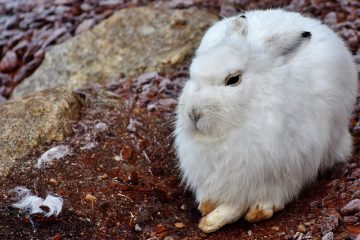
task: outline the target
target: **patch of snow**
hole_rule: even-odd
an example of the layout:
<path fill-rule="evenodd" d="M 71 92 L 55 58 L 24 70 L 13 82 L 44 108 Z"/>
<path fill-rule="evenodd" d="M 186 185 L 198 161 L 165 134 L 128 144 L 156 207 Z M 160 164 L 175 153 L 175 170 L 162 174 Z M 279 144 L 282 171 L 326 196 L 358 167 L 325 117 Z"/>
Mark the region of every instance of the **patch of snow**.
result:
<path fill-rule="evenodd" d="M 16 197 L 20 200 L 16 203 L 12 204 L 13 207 L 21 209 L 26 212 L 30 214 L 40 213 L 47 217 L 49 217 L 53 215 L 58 216 L 60 213 L 62 209 L 63 205 L 63 199 L 60 197 L 58 197 L 48 194 L 45 200 L 39 197 L 32 194 L 30 190 L 24 187 L 17 187 L 11 192 L 15 192 L 18 196 Z M 46 207 L 50 210 L 47 212 L 41 209 L 41 207 Z"/>
<path fill-rule="evenodd" d="M 35 166 L 35 167 L 40 168 L 44 167 L 51 162 L 56 159 L 57 160 L 62 158 L 70 154 L 71 154 L 71 150 L 68 146 L 64 145 L 61 145 L 54 147 L 45 152 L 37 161 L 37 163 Z"/>

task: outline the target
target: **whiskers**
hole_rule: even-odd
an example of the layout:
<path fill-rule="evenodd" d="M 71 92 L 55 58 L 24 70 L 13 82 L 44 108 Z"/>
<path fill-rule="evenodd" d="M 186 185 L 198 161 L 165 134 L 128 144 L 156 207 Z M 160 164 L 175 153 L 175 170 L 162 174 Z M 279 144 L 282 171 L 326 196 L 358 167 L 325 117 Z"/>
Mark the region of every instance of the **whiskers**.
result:
<path fill-rule="evenodd" d="M 145 151 L 150 151 L 149 158 L 150 162 L 152 162 L 153 158 L 157 155 L 159 151 L 163 153 L 162 154 L 158 159 L 157 157 L 156 161 L 160 161 L 168 157 L 173 154 L 174 154 L 174 148 L 172 139 L 174 138 L 175 134 L 175 129 L 177 117 L 177 110 L 174 111 L 168 114 L 162 116 L 165 121 L 160 125 L 159 125 L 155 128 L 150 130 L 148 133 L 151 137 L 151 135 L 155 135 L 156 132 L 169 132 L 166 136 L 159 141 L 156 139 L 153 140 L 151 145 L 146 148 Z M 155 149 L 151 151 L 150 149 L 154 147 L 154 143 L 156 145 Z M 178 108 L 182 106 L 178 105 Z"/>
<path fill-rule="evenodd" d="M 181 136 L 186 130 L 186 119 L 178 120 L 181 115 L 187 116 L 184 104 L 178 104 L 174 111 L 162 117 L 165 122 L 148 132 L 151 135 L 155 135 L 156 132 L 167 132 L 166 136 L 159 141 L 154 137 L 152 144 L 145 149 L 149 154 L 150 161 L 156 157 L 156 161 L 160 161 L 174 154 L 175 154 L 176 144 L 174 140 L 177 136 Z M 211 141 L 222 142 L 226 139 L 225 138 L 230 129 L 240 125 L 241 119 L 233 118 L 234 115 L 238 116 L 238 114 L 234 114 L 234 112 L 215 110 L 217 109 L 206 108 L 206 114 L 200 123 L 199 130 L 193 130 L 195 135 L 197 131 L 200 137 Z"/>

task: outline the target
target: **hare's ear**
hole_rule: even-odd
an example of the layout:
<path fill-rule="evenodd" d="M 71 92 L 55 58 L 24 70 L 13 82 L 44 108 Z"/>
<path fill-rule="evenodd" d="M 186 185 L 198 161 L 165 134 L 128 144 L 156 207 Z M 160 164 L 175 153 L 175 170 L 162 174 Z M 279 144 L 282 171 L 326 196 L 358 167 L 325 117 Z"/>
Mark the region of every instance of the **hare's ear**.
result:
<path fill-rule="evenodd" d="M 242 36 L 246 37 L 246 36 L 248 32 L 248 23 L 245 15 L 239 15 L 235 17 L 232 28 L 233 28 L 234 31 L 239 32 Z"/>
<path fill-rule="evenodd" d="M 306 31 L 298 33 L 291 33 L 279 34 L 268 39 L 265 44 L 266 44 L 267 49 L 277 56 L 282 56 L 291 55 L 291 54 L 296 52 L 302 45 L 310 40 L 312 35 L 310 32 Z"/>

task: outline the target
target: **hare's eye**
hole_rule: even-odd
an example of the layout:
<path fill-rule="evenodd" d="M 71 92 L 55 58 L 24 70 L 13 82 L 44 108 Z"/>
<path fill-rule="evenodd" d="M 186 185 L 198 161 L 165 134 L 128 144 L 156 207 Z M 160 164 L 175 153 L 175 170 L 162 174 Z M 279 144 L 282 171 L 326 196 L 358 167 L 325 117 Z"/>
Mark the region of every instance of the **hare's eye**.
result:
<path fill-rule="evenodd" d="M 232 74 L 228 76 L 225 80 L 225 85 L 228 86 L 234 86 L 238 85 L 241 81 L 241 75 L 238 71 L 237 73 Z"/>

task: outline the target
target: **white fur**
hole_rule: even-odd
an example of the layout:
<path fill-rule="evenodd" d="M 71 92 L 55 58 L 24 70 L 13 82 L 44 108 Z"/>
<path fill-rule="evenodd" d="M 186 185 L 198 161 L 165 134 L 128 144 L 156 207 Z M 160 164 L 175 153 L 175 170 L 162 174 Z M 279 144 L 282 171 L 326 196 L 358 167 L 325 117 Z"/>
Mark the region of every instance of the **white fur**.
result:
<path fill-rule="evenodd" d="M 49 209 L 48 213 L 47 213 L 44 215 L 48 217 L 53 215 L 58 216 L 59 213 L 61 212 L 63 204 L 63 200 L 61 197 L 57 197 L 52 195 L 47 195 L 47 196 L 43 202 L 42 206 L 43 205 L 47 206 Z"/>
<path fill-rule="evenodd" d="M 50 164 L 54 161 L 52 160 L 57 160 L 62 158 L 70 154 L 71 154 L 71 150 L 68 146 L 64 145 L 58 145 L 60 146 L 56 146 L 48 150 L 38 159 L 36 164 L 35 167 L 40 168 L 42 168 L 49 164 Z"/>
<path fill-rule="evenodd" d="M 304 185 L 314 180 L 320 170 L 333 166 L 336 162 L 346 160 L 351 153 L 352 141 L 348 129 L 348 121 L 353 108 L 357 89 L 357 72 L 350 53 L 341 39 L 330 29 L 319 21 L 281 10 L 267 10 L 245 12 L 246 18 L 234 17 L 222 20 L 211 27 L 205 35 L 190 68 L 190 78 L 187 82 L 179 99 L 176 127 L 176 145 L 180 168 L 185 182 L 195 191 L 197 201 L 209 199 L 218 204 L 226 204 L 232 206 L 243 214 L 250 206 L 258 202 L 269 203 L 281 207 L 296 197 Z M 240 70 L 242 73 L 242 82 L 237 86 L 224 86 L 224 79 L 230 74 Z M 193 108 L 202 115 L 195 126 L 189 118 Z M 311 38 L 305 39 L 300 37 L 303 31 L 311 32 Z M 286 52 L 294 46 L 292 51 Z"/>
<path fill-rule="evenodd" d="M 46 199 L 45 200 L 39 197 L 32 194 L 30 190 L 24 187 L 16 187 L 13 191 L 17 193 L 19 200 L 18 202 L 13 204 L 12 206 L 16 208 L 22 209 L 30 214 L 40 213 L 46 216 L 47 217 L 49 217 L 53 215 L 58 216 L 58 215 L 62 210 L 63 203 L 63 199 L 61 197 L 57 197 L 52 195 L 47 195 Z M 44 206 L 49 207 L 49 211 L 47 213 L 39 207 Z"/>

